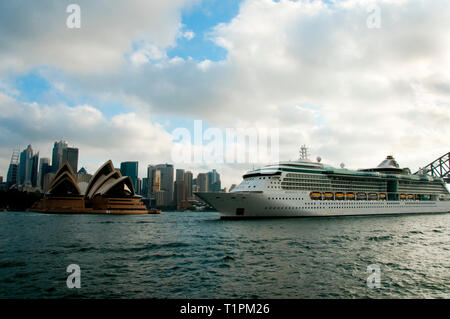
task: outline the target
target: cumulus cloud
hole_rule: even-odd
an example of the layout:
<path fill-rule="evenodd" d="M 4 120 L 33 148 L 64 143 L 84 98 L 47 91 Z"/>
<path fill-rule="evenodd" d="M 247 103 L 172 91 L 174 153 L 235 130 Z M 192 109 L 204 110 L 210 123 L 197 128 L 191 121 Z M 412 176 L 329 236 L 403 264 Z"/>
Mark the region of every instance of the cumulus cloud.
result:
<path fill-rule="evenodd" d="M 76 2 L 81 8 L 81 28 L 75 29 L 67 28 L 66 21 L 69 15 L 66 11 L 67 6 L 74 1 L 53 1 L 49 0 L 33 1 L 20 0 L 15 2 L 5 1 L 0 2 L 0 69 L 13 69 L 33 67 L 41 65 L 51 65 L 63 70 L 80 73 L 89 72 L 100 72 L 116 67 L 124 62 L 124 54 L 132 50 L 132 43 L 140 41 L 150 41 L 158 46 L 164 48 L 174 44 L 179 27 L 181 16 L 180 9 L 196 1 L 184 0 L 163 1 L 133 0 L 129 1 L 105 0 L 92 1 L 86 0 L 80 0 Z"/>
<path fill-rule="evenodd" d="M 113 10 L 112 17 L 117 17 L 118 12 L 134 21 L 126 27 L 127 19 L 104 18 L 117 23 L 112 30 L 95 25 L 92 34 L 67 35 L 67 30 L 37 36 L 41 42 L 37 43 L 29 33 L 36 22 L 30 22 L 26 28 L 18 28 L 15 34 L 7 35 L 11 22 L 0 22 L 0 39 L 24 39 L 0 52 L 5 58 L 0 63 L 14 66 L 22 64 L 48 63 L 63 70 L 66 84 L 77 91 L 94 96 L 107 95 L 134 108 L 136 114 L 153 114 L 183 117 L 187 119 L 201 118 L 216 127 L 280 127 L 280 158 L 295 159 L 300 145 L 304 143 L 311 145 L 313 154 L 321 155 L 325 162 L 337 165 L 342 162 L 353 168 L 377 165 L 387 153 L 394 153 L 401 164 L 417 168 L 448 151 L 450 108 L 450 79 L 444 71 L 450 67 L 450 13 L 448 1 L 402 0 L 366 1 L 360 0 L 323 2 L 319 1 L 296 1 L 246 0 L 240 5 L 239 14 L 229 22 L 216 25 L 207 35 L 215 44 L 228 50 L 226 60 L 218 62 L 166 57 L 164 49 L 174 43 L 180 31 L 176 8 L 186 3 L 179 1 L 163 10 L 164 14 L 153 23 L 151 19 L 140 20 L 143 2 L 134 7 L 128 4 L 114 6 L 126 11 Z M 381 28 L 367 28 L 368 6 L 374 3 L 380 7 Z M 142 47 L 136 49 L 129 62 L 124 57 L 132 45 L 144 33 L 149 36 L 144 43 L 153 43 L 155 51 Z M 71 39 L 73 43 L 86 45 L 86 51 L 78 57 L 73 45 L 56 45 L 61 37 Z M 36 50 L 22 53 L 19 43 Z M 68 61 L 74 61 L 73 66 L 65 66 Z M 47 48 L 57 47 L 54 54 Z M 97 38 L 106 38 L 97 43 Z"/>
<path fill-rule="evenodd" d="M 172 142 L 172 136 L 158 124 L 133 112 L 116 115 L 109 119 L 98 109 L 89 105 L 80 105 L 72 107 L 63 104 L 59 105 L 40 105 L 36 103 L 25 103 L 16 101 L 15 99 L 4 94 L 0 93 L 0 129 L 2 133 L 0 137 L 2 166 L 7 168 L 12 149 L 19 146 L 23 148 L 26 143 L 32 143 L 34 150 L 41 150 L 40 157 L 51 157 L 52 142 L 58 139 L 65 139 L 80 149 L 80 165 L 87 165 L 92 172 L 100 163 L 112 158 L 117 166 L 121 161 L 132 160 L 140 160 L 142 175 L 148 163 L 165 162 L 171 156 Z"/>

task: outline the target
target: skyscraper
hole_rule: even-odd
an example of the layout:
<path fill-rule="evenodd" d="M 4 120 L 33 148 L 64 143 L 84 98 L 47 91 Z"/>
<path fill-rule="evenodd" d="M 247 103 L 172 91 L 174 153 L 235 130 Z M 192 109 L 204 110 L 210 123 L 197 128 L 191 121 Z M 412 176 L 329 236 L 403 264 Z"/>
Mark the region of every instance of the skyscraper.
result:
<path fill-rule="evenodd" d="M 186 171 L 184 175 L 185 190 L 186 196 L 186 200 L 191 200 L 193 197 L 193 175 L 191 171 Z"/>
<path fill-rule="evenodd" d="M 51 173 L 51 169 L 50 160 L 49 158 L 42 158 L 40 159 L 39 172 L 39 185 L 42 190 L 43 190 L 44 186 L 44 178 L 46 174 Z"/>
<path fill-rule="evenodd" d="M 18 184 L 19 180 L 19 150 L 14 150 L 11 159 L 9 167 L 7 176 L 7 180 L 8 188 L 12 186 L 13 185 Z"/>
<path fill-rule="evenodd" d="M 28 147 L 20 153 L 19 174 L 19 184 L 23 185 L 27 183 L 31 184 L 31 180 L 32 164 L 33 151 L 31 145 L 28 145 Z"/>
<path fill-rule="evenodd" d="M 135 191 L 137 192 L 138 188 L 139 188 L 138 181 L 138 162 L 136 161 L 129 161 L 125 162 L 122 162 L 120 167 L 120 171 L 123 176 L 129 176 L 132 180 Z"/>
<path fill-rule="evenodd" d="M 29 181 L 33 187 L 37 187 L 39 185 L 38 182 L 38 178 L 39 158 L 39 152 L 37 153 L 31 157 L 30 164 L 30 174 Z"/>
<path fill-rule="evenodd" d="M 61 158 L 60 165 L 64 164 L 67 161 L 71 167 L 75 174 L 78 170 L 78 152 L 79 152 L 78 148 L 66 147 L 62 149 L 62 153 Z"/>
<path fill-rule="evenodd" d="M 177 210 L 181 210 L 184 206 L 186 201 L 185 192 L 185 185 L 184 180 L 176 180 L 175 183 L 174 201 L 177 207 Z"/>
<path fill-rule="evenodd" d="M 169 164 L 158 164 L 160 165 L 156 165 L 156 170 L 160 172 L 160 191 L 164 191 L 165 192 L 164 199 L 164 206 L 169 206 L 173 204 L 174 180 L 174 169 L 173 165 Z"/>
<path fill-rule="evenodd" d="M 208 175 L 208 191 L 213 192 L 218 192 L 221 190 L 221 186 L 220 175 L 214 168 L 212 171 L 207 173 Z"/>
<path fill-rule="evenodd" d="M 184 176 L 185 170 L 183 169 L 176 169 L 176 181 L 182 181 L 184 180 Z"/>
<path fill-rule="evenodd" d="M 59 141 L 55 141 L 52 153 L 52 172 L 56 172 L 60 167 L 63 163 L 62 160 L 63 154 L 63 150 L 68 147 L 68 145 L 66 141 L 61 140 Z"/>
<path fill-rule="evenodd" d="M 147 197 L 148 199 L 149 189 L 149 181 L 147 177 L 143 178 L 142 179 L 142 185 L 141 194 L 143 197 Z"/>
<path fill-rule="evenodd" d="M 209 190 L 209 177 L 207 173 L 199 173 L 197 176 L 197 190 L 200 192 L 208 192 Z"/>
<path fill-rule="evenodd" d="M 147 170 L 147 174 L 148 192 L 146 195 L 150 200 L 155 199 L 156 199 L 155 192 L 155 185 L 156 179 L 155 181 L 156 171 L 156 167 L 152 165 L 148 165 Z M 159 186 L 159 180 L 158 182 L 158 188 Z"/>

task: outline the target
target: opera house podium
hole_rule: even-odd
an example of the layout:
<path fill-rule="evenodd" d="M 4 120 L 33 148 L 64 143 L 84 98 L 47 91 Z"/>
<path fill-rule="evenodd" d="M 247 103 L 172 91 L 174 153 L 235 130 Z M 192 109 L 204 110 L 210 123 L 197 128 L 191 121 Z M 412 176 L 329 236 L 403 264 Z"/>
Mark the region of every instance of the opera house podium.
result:
<path fill-rule="evenodd" d="M 132 181 L 129 176 L 122 176 L 120 172 L 115 170 L 111 159 L 100 167 L 91 179 L 83 195 L 77 183 L 75 175 L 67 161 L 56 173 L 43 199 L 33 205 L 28 211 L 47 213 L 102 214 L 115 214 L 119 215 L 132 214 L 147 214 L 150 212 L 143 203 L 140 196 L 136 195 Z"/>

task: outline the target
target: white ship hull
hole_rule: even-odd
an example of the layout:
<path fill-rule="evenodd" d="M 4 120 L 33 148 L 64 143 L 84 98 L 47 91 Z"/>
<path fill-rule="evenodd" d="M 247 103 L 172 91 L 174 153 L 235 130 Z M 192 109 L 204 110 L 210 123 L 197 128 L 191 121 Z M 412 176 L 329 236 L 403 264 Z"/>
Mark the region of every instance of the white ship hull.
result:
<path fill-rule="evenodd" d="M 240 192 L 222 193 L 218 192 L 202 193 L 196 193 L 199 197 L 219 211 L 221 218 L 226 219 L 265 218 L 294 217 L 320 217 L 343 216 L 371 215 L 413 214 L 436 213 L 450 213 L 450 201 L 438 201 L 400 200 L 393 201 L 385 200 L 313 200 L 309 198 L 309 192 L 287 191 L 274 193 L 258 192 Z"/>

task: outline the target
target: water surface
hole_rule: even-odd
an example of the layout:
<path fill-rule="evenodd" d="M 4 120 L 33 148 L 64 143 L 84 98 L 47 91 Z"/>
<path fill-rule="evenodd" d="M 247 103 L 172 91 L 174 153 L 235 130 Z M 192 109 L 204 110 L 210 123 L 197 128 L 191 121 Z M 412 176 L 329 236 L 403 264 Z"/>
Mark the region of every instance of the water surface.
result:
<path fill-rule="evenodd" d="M 3 211 L 0 215 L 0 298 L 250 298 L 450 298 L 450 214 L 317 218 L 222 221 L 216 212 L 165 212 L 160 215 L 116 216 L 100 215 L 53 215 Z M 77 263 L 81 269 L 81 289 L 68 289 L 66 285 L 66 266 Z M 368 288 L 366 282 L 368 276 L 367 265 L 376 264 L 381 267 L 381 288 Z"/>

